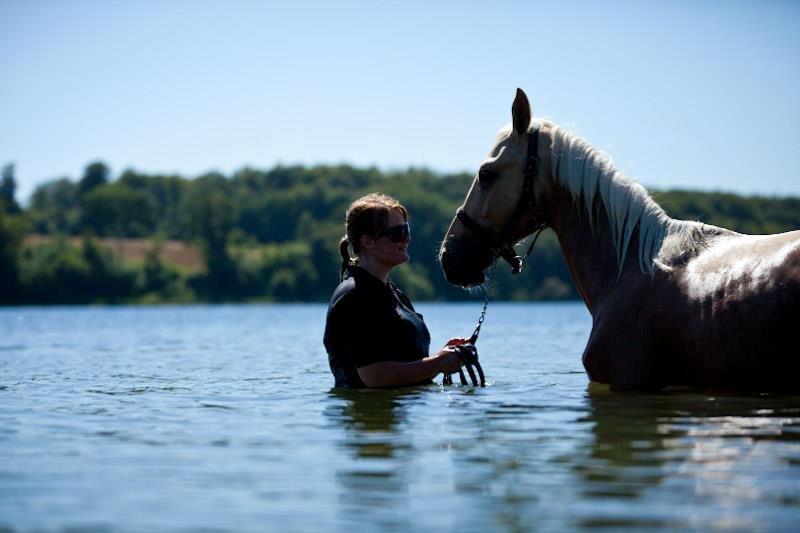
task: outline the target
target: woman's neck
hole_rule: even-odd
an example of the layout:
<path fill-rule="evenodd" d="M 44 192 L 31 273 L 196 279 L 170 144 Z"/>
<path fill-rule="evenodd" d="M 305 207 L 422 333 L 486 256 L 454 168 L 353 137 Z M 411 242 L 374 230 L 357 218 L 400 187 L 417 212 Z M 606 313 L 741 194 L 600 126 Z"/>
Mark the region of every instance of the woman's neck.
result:
<path fill-rule="evenodd" d="M 391 268 L 374 260 L 368 256 L 359 256 L 357 266 L 362 268 L 381 281 L 386 284 L 388 280 L 388 275 Z"/>

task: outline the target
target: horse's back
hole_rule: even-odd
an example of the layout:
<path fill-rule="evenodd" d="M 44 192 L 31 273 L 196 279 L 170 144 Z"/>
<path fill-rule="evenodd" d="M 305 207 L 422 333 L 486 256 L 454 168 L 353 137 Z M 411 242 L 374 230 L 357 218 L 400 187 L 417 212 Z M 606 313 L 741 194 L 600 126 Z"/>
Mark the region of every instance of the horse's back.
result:
<path fill-rule="evenodd" d="M 722 235 L 712 240 L 687 264 L 681 275 L 676 277 L 678 289 L 685 299 L 686 310 L 678 321 L 689 357 L 685 360 L 691 370 L 690 375 L 712 386 L 748 386 L 763 390 L 800 390 L 800 358 L 797 353 L 797 328 L 800 323 L 800 230 L 776 235 L 748 235 L 734 234 Z"/>
<path fill-rule="evenodd" d="M 776 297 L 780 300 L 797 295 L 796 291 L 800 288 L 800 230 L 780 234 L 768 235 L 745 235 L 733 233 L 720 235 L 706 243 L 695 257 L 687 263 L 678 279 L 682 289 L 690 300 L 724 306 L 737 302 L 748 303 L 757 307 L 770 304 L 770 300 Z"/>
<path fill-rule="evenodd" d="M 615 291 L 594 316 L 594 326 L 582 360 L 591 379 L 618 387 L 655 388 L 671 385 L 757 390 L 800 390 L 800 358 L 797 353 L 796 329 L 800 323 L 800 231 L 774 235 L 754 236 L 744 235 L 712 227 L 709 235 L 687 260 L 680 258 L 677 268 L 660 270 L 652 277 L 631 271 L 621 279 Z"/>

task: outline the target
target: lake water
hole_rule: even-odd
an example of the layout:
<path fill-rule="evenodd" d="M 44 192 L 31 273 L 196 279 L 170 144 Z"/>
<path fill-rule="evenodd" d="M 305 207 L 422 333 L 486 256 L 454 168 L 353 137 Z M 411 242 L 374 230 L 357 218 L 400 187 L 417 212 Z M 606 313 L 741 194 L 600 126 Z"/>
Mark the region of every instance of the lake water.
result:
<path fill-rule="evenodd" d="M 580 358 L 591 324 L 582 304 L 491 304 L 479 345 L 489 387 L 434 385 L 397 391 L 334 391 L 321 341 L 326 307 L 321 305 L 273 305 L 89 308 L 0 308 L 0 531 L 342 531 L 359 530 L 558 531 L 583 528 L 796 531 L 800 518 L 800 395 L 714 395 L 706 393 L 613 394 L 590 391 Z M 470 335 L 481 307 L 476 304 L 420 304 L 436 348 L 451 336 Z"/>

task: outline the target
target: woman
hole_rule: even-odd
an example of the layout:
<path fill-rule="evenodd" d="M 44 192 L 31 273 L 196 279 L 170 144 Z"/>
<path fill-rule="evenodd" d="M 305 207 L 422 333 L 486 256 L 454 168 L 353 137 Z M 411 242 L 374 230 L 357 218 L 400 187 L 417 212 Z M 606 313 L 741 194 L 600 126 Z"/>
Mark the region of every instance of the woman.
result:
<path fill-rule="evenodd" d="M 442 350 L 429 356 L 430 335 L 421 315 L 416 313 L 410 301 L 387 277 L 393 268 L 409 260 L 408 247 L 411 240 L 407 209 L 395 199 L 383 194 L 373 193 L 354 201 L 349 207 L 346 216 L 346 236 L 340 241 L 340 253 L 342 257 L 341 282 L 334 292 L 328 309 L 324 340 L 336 386 L 353 388 L 374 387 L 392 387 L 431 383 L 431 378 L 440 373 L 451 374 L 459 371 L 463 363 L 455 351 L 466 349 L 474 353 L 474 347 L 461 338 L 452 338 Z M 351 258 L 349 252 L 351 246 L 356 257 Z"/>

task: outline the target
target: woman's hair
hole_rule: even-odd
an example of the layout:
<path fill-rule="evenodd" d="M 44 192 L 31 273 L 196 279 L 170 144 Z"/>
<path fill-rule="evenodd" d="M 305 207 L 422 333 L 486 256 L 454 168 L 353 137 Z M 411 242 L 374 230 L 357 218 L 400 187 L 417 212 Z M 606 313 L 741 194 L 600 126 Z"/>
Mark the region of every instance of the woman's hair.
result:
<path fill-rule="evenodd" d="M 357 264 L 358 259 L 350 257 L 348 245 L 352 247 L 354 254 L 360 253 L 360 236 L 365 235 L 375 237 L 387 227 L 389 212 L 393 209 L 399 209 L 408 221 L 408 213 L 406 208 L 398 201 L 392 197 L 381 193 L 371 193 L 352 202 L 346 212 L 346 234 L 340 241 L 339 248 L 342 261 L 340 272 L 340 280 L 344 275 L 348 264 Z"/>

